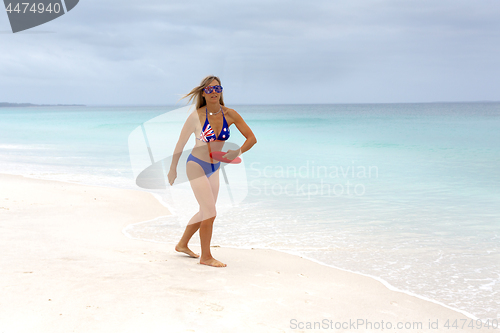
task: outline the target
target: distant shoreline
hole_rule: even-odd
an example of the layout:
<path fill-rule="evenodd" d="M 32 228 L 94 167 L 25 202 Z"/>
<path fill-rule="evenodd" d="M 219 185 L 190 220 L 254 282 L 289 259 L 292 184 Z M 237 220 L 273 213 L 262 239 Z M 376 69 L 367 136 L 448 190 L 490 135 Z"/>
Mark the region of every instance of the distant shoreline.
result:
<path fill-rule="evenodd" d="M 0 107 L 44 107 L 51 106 L 49 107 L 58 106 L 66 107 L 69 106 L 77 106 L 82 107 L 80 106 L 85 106 L 87 105 L 75 104 L 41 104 L 21 103 L 14 103 L 0 102 Z"/>

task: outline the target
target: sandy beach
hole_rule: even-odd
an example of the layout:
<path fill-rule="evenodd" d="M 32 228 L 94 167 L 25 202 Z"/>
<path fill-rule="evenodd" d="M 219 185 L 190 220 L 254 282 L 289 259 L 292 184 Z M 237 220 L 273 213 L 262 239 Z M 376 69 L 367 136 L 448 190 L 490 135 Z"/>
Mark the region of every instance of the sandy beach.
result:
<path fill-rule="evenodd" d="M 321 265 L 300 257 L 275 251 L 258 249 L 248 250 L 219 247 L 213 247 L 214 257 L 227 264 L 227 268 L 214 268 L 198 264 L 198 260 L 175 252 L 172 245 L 130 239 L 121 232 L 128 225 L 169 214 L 168 210 L 147 192 L 81 185 L 1 174 L 0 179 L 0 245 L 2 250 L 0 284 L 2 295 L 0 299 L 0 332 L 273 332 L 492 332 L 496 330 L 466 327 L 473 321 L 464 315 L 440 305 L 389 289 L 375 279 Z M 193 246 L 193 250 L 199 253 L 199 247 Z M 454 320 L 458 328 L 452 327 Z"/>

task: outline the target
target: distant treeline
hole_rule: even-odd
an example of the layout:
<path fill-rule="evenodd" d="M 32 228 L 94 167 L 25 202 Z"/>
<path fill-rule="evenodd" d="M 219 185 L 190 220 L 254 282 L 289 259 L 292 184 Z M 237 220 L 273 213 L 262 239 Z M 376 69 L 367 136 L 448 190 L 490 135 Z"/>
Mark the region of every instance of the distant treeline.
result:
<path fill-rule="evenodd" d="M 54 106 L 84 106 L 86 105 L 74 104 L 59 104 L 53 105 L 45 104 L 39 105 L 41 104 L 22 103 L 12 103 L 0 102 L 0 107 L 35 107 Z"/>

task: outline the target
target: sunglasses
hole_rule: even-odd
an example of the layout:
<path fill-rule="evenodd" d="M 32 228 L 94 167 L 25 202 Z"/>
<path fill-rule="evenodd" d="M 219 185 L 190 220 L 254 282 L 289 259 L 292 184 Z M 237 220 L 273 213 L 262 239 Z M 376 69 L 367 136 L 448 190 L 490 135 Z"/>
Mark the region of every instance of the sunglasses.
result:
<path fill-rule="evenodd" d="M 211 94 L 214 90 L 217 93 L 221 93 L 223 89 L 223 87 L 219 85 L 214 85 L 216 86 L 206 86 L 208 87 L 204 88 L 204 92 L 207 94 Z"/>

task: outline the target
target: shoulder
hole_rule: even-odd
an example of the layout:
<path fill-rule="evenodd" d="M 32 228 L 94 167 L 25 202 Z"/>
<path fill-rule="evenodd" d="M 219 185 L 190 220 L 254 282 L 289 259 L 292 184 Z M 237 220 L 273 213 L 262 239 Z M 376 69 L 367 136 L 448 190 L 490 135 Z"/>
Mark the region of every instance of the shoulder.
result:
<path fill-rule="evenodd" d="M 195 110 L 191 112 L 187 118 L 188 121 L 192 121 L 197 115 L 198 114 L 197 110 Z"/>
<path fill-rule="evenodd" d="M 197 115 L 199 115 L 203 113 L 204 115 L 205 111 L 205 107 L 200 107 L 202 108 L 195 109 L 192 114 Z"/>
<path fill-rule="evenodd" d="M 198 110 L 193 110 L 189 115 L 186 120 L 186 123 L 190 125 L 191 126 L 196 126 L 200 121 L 200 111 Z"/>
<path fill-rule="evenodd" d="M 225 116 L 230 118 L 233 121 L 231 122 L 236 122 L 242 118 L 235 110 L 224 106 L 222 106 Z"/>
<path fill-rule="evenodd" d="M 203 116 L 205 113 L 204 108 L 200 108 L 192 111 L 190 115 L 189 114 L 188 119 L 193 120 L 199 120 L 199 119 L 203 112 Z"/>

